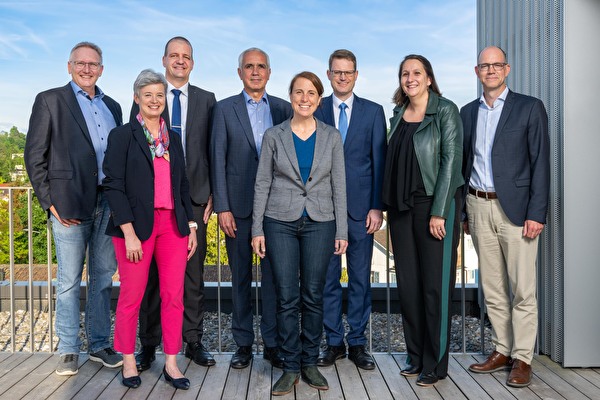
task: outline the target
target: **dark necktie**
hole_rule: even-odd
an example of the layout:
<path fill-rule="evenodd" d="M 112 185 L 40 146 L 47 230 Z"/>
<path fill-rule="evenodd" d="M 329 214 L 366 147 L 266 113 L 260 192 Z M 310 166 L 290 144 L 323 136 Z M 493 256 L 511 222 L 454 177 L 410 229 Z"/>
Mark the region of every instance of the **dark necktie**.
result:
<path fill-rule="evenodd" d="M 182 134 L 181 117 L 181 107 L 180 98 L 181 90 L 176 89 L 172 89 L 172 92 L 174 95 L 172 111 L 171 122 L 171 129 L 178 133 L 180 135 Z"/>
<path fill-rule="evenodd" d="M 346 138 L 348 127 L 348 121 L 346 111 L 347 106 L 344 102 L 339 105 L 340 110 L 338 128 L 341 134 L 341 136 L 344 143 Z"/>

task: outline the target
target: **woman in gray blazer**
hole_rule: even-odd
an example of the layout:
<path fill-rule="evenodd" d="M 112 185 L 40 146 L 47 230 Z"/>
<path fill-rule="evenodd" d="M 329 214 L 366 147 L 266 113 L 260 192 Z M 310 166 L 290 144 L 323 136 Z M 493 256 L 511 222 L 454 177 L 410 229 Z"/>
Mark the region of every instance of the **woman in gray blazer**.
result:
<path fill-rule="evenodd" d="M 319 104 L 324 90 L 320 79 L 312 72 L 301 72 L 292 79 L 289 90 L 293 113 L 292 118 L 267 130 L 264 136 L 256 180 L 253 212 L 252 243 L 254 252 L 263 258 L 267 255 L 272 265 L 277 295 L 277 325 L 281 341 L 280 354 L 284 359 L 284 373 L 273 387 L 272 395 L 283 395 L 291 392 L 300 375 L 311 386 L 321 390 L 328 390 L 327 380 L 321 375 L 316 366 L 322 332 L 323 314 L 323 293 L 327 268 L 331 254 L 345 254 L 347 242 L 346 195 L 343 144 L 338 130 L 315 119 L 313 115 Z M 301 334 L 298 330 L 300 310 L 302 310 Z"/>

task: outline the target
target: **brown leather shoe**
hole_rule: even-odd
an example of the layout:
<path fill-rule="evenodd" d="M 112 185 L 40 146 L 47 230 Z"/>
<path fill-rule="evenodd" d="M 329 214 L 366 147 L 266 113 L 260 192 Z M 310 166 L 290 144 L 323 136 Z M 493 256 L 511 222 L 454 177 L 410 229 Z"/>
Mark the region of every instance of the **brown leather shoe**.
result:
<path fill-rule="evenodd" d="M 524 387 L 528 386 L 531 382 L 532 374 L 532 370 L 530 365 L 521 360 L 515 359 L 510 373 L 507 380 L 507 385 L 514 387 Z"/>
<path fill-rule="evenodd" d="M 470 371 L 477 373 L 490 373 L 505 370 L 510 370 L 512 363 L 512 359 L 496 351 L 494 351 L 487 359 L 485 362 L 481 363 L 472 364 L 469 368 Z"/>

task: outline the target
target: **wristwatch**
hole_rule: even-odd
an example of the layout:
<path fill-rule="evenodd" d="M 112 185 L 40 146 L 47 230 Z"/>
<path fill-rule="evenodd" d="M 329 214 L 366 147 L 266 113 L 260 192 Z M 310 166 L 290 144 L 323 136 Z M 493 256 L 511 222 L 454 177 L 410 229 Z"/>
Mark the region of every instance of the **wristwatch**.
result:
<path fill-rule="evenodd" d="M 189 227 L 190 229 L 195 228 L 193 229 L 198 229 L 198 225 L 197 222 L 189 222 Z"/>

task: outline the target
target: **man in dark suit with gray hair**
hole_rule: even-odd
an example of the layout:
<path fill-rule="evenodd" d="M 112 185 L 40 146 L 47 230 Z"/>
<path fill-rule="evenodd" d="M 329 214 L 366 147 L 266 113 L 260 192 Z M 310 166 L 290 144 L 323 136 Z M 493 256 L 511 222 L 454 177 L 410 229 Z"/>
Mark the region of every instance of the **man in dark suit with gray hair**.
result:
<path fill-rule="evenodd" d="M 238 348 L 231 360 L 232 368 L 246 368 L 252 360 L 252 346 L 254 339 L 251 293 L 252 271 L 251 231 L 255 181 L 262 141 L 265 130 L 291 117 L 291 105 L 286 101 L 267 94 L 265 89 L 271 72 L 268 54 L 257 48 L 249 48 L 239 55 L 238 75 L 245 86 L 241 93 L 219 101 L 214 107 L 210 146 L 211 162 L 211 184 L 213 188 L 214 210 L 217 214 L 219 225 L 225 234 L 226 244 L 232 275 L 232 300 L 233 304 L 232 333 Z M 261 261 L 261 286 L 262 298 L 261 331 L 265 347 L 263 357 L 271 362 L 273 366 L 282 367 L 284 362 L 279 357 L 276 320 L 276 297 L 271 268 L 267 259 Z"/>
<path fill-rule="evenodd" d="M 58 349 L 61 356 L 55 372 L 59 375 L 75 375 L 78 371 L 78 358 L 82 342 L 79 336 L 79 309 L 80 287 L 87 250 L 89 254 L 87 266 L 87 299 L 85 309 L 85 328 L 91 360 L 109 367 L 122 366 L 122 357 L 110 347 L 111 318 L 110 305 L 112 281 L 117 265 L 111 238 L 105 232 L 109 217 L 109 208 L 101 187 L 104 176 L 102 169 L 109 131 L 122 123 L 122 112 L 118 103 L 104 94 L 96 84 L 103 71 L 102 50 L 91 42 L 79 42 L 71 51 L 67 67 L 72 80 L 65 86 L 48 90 L 37 95 L 31 115 L 24 154 L 27 171 L 36 195 L 43 209 L 47 211 L 50 219 L 58 263 L 56 306 L 56 327 L 59 340 Z"/>
<path fill-rule="evenodd" d="M 463 226 L 466 233 L 470 233 L 479 258 L 479 265 L 487 312 L 492 325 L 492 341 L 496 349 L 485 362 L 471 365 L 469 369 L 477 374 L 511 369 L 506 383 L 514 388 L 530 385 L 532 375 L 531 366 L 537 333 L 536 264 L 539 237 L 546 221 L 549 190 L 549 148 L 548 119 L 543 103 L 538 99 L 513 92 L 508 89 L 506 80 L 511 68 L 507 61 L 505 51 L 495 46 L 490 46 L 480 52 L 475 70 L 482 84 L 483 95 L 460 110 L 464 128 L 464 144 L 463 173 L 465 178 L 466 216 Z"/>

